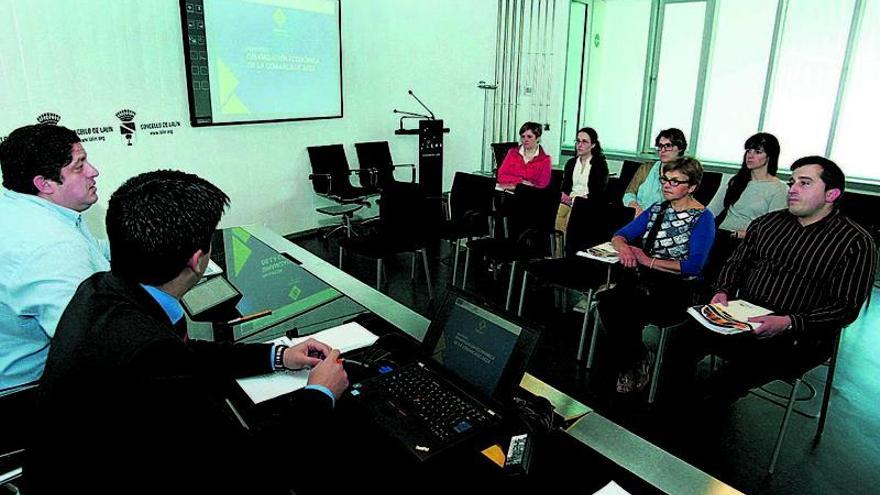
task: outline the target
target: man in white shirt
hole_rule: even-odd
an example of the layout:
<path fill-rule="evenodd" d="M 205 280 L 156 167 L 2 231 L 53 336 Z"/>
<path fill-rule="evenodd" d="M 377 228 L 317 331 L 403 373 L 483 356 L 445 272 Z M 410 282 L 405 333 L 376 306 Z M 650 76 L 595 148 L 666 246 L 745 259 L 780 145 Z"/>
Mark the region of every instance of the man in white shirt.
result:
<path fill-rule="evenodd" d="M 95 180 L 99 171 L 87 160 L 87 155 L 76 133 L 62 126 L 46 125 L 31 125 L 14 130 L 0 146 L 0 166 L 5 190 L 0 195 L 0 256 L 4 263 L 0 264 L 0 390 L 36 381 L 42 374 L 50 343 L 61 315 L 80 283 L 95 272 L 109 270 L 109 251 L 107 243 L 96 241 L 84 223 L 81 214 L 98 200 Z"/>

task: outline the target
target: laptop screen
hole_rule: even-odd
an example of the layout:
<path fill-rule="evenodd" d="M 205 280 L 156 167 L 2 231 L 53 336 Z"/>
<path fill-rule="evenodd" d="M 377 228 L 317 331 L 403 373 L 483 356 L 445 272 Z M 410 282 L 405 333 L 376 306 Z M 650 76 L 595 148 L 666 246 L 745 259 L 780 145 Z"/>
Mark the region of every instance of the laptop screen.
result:
<path fill-rule="evenodd" d="M 457 294 L 450 294 L 439 316 L 439 331 L 430 353 L 432 359 L 446 369 L 477 388 L 489 396 L 496 396 L 504 374 L 517 350 L 517 345 L 524 328 L 503 318 L 483 307 L 468 300 Z"/>

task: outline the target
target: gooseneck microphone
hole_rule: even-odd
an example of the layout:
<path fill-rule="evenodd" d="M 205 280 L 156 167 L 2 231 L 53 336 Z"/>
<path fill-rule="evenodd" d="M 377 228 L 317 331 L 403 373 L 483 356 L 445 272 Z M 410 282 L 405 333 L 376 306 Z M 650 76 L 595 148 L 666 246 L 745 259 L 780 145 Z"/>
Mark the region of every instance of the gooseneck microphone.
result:
<path fill-rule="evenodd" d="M 412 90 L 408 90 L 408 94 L 412 96 L 425 110 L 427 110 L 430 115 L 430 119 L 432 120 L 436 120 L 434 115 L 432 111 L 414 94 Z"/>

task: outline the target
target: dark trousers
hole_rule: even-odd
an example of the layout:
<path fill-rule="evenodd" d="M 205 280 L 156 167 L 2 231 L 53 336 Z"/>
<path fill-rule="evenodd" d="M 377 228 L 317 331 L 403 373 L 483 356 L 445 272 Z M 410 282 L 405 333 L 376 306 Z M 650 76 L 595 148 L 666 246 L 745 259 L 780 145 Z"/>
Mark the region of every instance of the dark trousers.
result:
<path fill-rule="evenodd" d="M 662 326 L 683 321 L 686 317 L 686 310 L 692 300 L 693 286 L 676 275 L 667 275 L 654 271 L 640 277 L 635 275 L 635 270 L 626 269 L 615 287 L 598 295 L 599 304 L 598 309 L 606 336 L 611 357 L 619 370 L 633 369 L 645 356 L 646 349 L 642 341 L 642 331 L 647 324 L 652 323 Z"/>
<path fill-rule="evenodd" d="M 693 384 L 696 366 L 706 355 L 715 355 L 723 360 L 722 366 L 712 372 L 704 387 L 696 392 L 701 398 L 722 404 L 729 404 L 746 395 L 752 389 L 777 379 L 790 380 L 821 364 L 830 357 L 837 334 L 833 333 L 822 338 L 806 338 L 787 333 L 759 340 L 752 332 L 733 335 L 720 335 L 695 324 L 685 328 L 669 351 L 665 366 L 675 378 L 671 380 L 680 390 Z"/>

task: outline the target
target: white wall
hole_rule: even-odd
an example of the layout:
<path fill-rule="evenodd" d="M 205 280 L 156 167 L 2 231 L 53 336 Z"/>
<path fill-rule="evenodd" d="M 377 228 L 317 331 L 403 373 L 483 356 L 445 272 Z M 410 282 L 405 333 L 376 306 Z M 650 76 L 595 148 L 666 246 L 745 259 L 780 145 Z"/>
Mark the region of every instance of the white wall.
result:
<path fill-rule="evenodd" d="M 143 171 L 171 167 L 196 173 L 219 185 L 233 200 L 222 225 L 262 223 L 283 234 L 310 229 L 328 220 L 313 211 L 326 202 L 312 193 L 306 146 L 344 142 L 351 167 L 357 166 L 353 142 L 388 139 L 396 162 L 417 162 L 417 136 L 393 136 L 398 123 L 391 109 L 422 110 L 406 93 L 411 88 L 452 130 L 446 137 L 444 178 L 447 188 L 455 171 L 479 169 L 483 98 L 476 82 L 493 80 L 497 0 L 342 0 L 344 119 L 194 129 L 189 123 L 178 0 L 121 1 L 107 0 L 0 0 L 0 19 L 7 20 L 0 34 L 0 137 L 23 125 L 35 123 L 38 115 L 51 111 L 61 116 L 60 124 L 74 129 L 99 128 L 98 134 L 82 134 L 91 161 L 99 168 L 99 203 L 85 215 L 95 233 L 103 234 L 103 219 L 108 196 L 127 178 Z M 132 109 L 139 127 L 135 145 L 128 147 L 122 141 L 116 111 Z M 152 135 L 140 125 L 158 122 L 179 122 L 172 134 Z"/>

